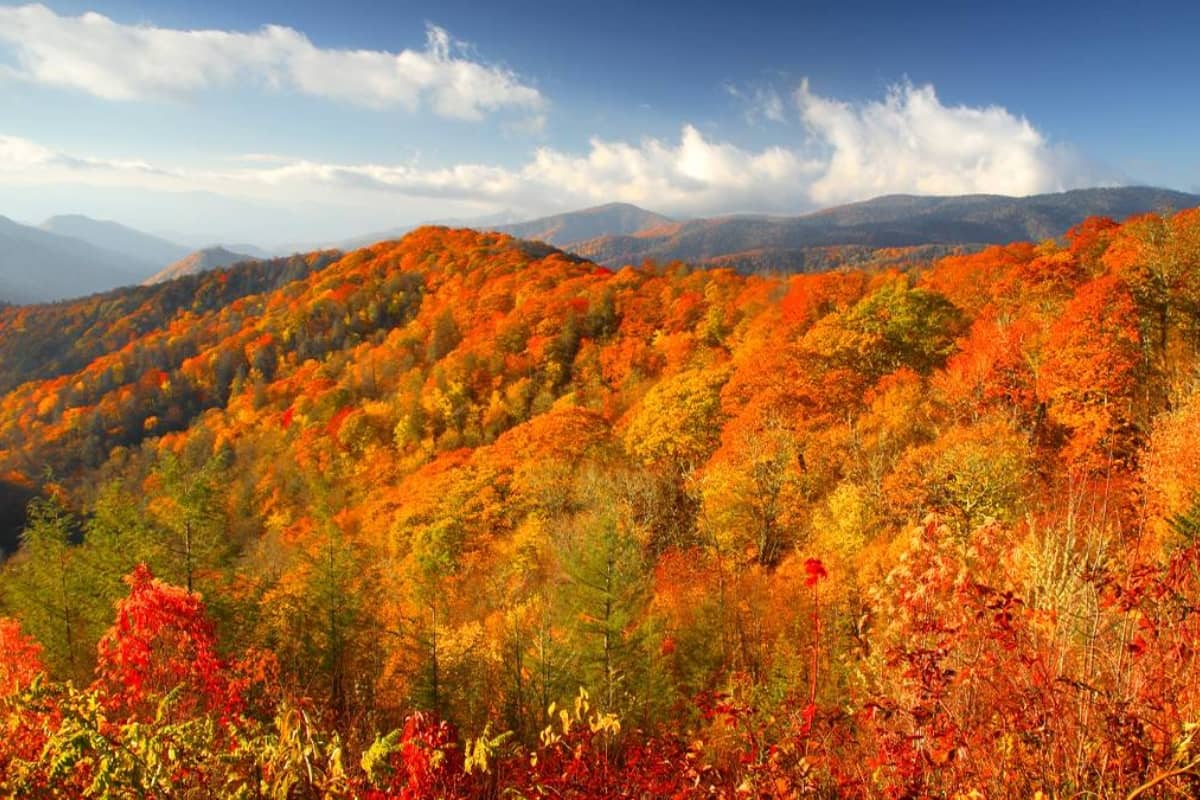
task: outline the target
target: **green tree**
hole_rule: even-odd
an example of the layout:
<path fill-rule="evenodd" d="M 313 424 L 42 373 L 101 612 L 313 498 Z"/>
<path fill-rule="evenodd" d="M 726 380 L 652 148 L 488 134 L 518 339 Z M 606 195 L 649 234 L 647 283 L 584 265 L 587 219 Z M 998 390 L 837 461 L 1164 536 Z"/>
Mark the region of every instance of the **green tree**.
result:
<path fill-rule="evenodd" d="M 116 481 L 102 485 L 90 507 L 90 513 L 83 527 L 82 555 L 109 599 L 109 604 L 125 594 L 127 589 L 122 579 L 139 563 L 145 562 L 153 568 L 160 567 L 162 542 L 157 528 L 148 517 L 143 503 L 124 486 Z"/>
<path fill-rule="evenodd" d="M 222 457 L 212 457 L 196 469 L 176 455 L 168 453 L 163 455 L 155 473 L 163 492 L 150 503 L 150 514 L 157 524 L 159 537 L 158 550 L 152 561 L 160 563 L 159 572 L 168 581 L 182 585 L 190 592 L 197 590 L 200 581 L 228 563 L 236 548 L 225 534 L 225 508 L 226 464 Z"/>
<path fill-rule="evenodd" d="M 589 688 L 607 711 L 618 713 L 645 712 L 653 681 L 649 646 L 651 629 L 646 616 L 651 587 L 640 543 L 603 489 L 593 488 L 591 506 L 568 521 L 560 555 L 566 579 L 562 601 L 570 633 L 570 650 L 574 654 L 576 674 L 581 684 Z"/>
<path fill-rule="evenodd" d="M 4 602 L 21 620 L 26 631 L 44 646 L 47 664 L 54 673 L 77 680 L 85 680 L 90 675 L 94 661 L 95 644 L 103 630 L 106 613 L 98 614 L 94 581 L 80 558 L 76 541 L 79 530 L 78 519 L 67 507 L 57 487 L 52 486 L 48 496 L 32 500 L 28 509 L 28 522 L 21 536 L 21 548 L 3 580 Z"/>
<path fill-rule="evenodd" d="M 902 367 L 908 367 L 920 374 L 927 374 L 943 363 L 948 355 L 954 351 L 956 338 L 964 329 L 963 316 L 950 301 L 938 293 L 911 286 L 909 278 L 898 274 L 843 313 L 828 316 L 811 329 L 804 339 L 806 349 L 824 357 L 835 367 L 852 369 L 876 379 Z"/>

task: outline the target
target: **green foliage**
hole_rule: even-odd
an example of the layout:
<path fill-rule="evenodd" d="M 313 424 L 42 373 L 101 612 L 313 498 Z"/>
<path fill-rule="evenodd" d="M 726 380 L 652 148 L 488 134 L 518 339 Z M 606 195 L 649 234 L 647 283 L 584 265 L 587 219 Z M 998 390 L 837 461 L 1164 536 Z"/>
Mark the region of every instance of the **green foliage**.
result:
<path fill-rule="evenodd" d="M 905 367 L 925 375 L 942 364 L 955 348 L 955 339 L 964 329 L 961 313 L 943 296 L 922 288 L 914 288 L 907 276 L 895 276 L 842 314 L 827 318 L 805 338 L 809 346 L 836 366 L 855 370 L 876 378 Z"/>
<path fill-rule="evenodd" d="M 631 453 L 647 465 L 664 469 L 679 475 L 686 475 L 701 466 L 716 448 L 722 416 L 719 391 L 729 376 L 727 368 L 714 368 L 688 370 L 660 381 L 647 393 L 638 413 L 631 422 L 625 436 Z"/>
<path fill-rule="evenodd" d="M 1180 536 L 1186 545 L 1190 545 L 1200 541 L 1200 497 L 1196 497 L 1189 509 L 1173 517 L 1170 521 L 1170 526 L 1174 532 Z"/>
<path fill-rule="evenodd" d="M 203 576 L 226 563 L 233 548 L 224 529 L 225 520 L 226 462 L 219 456 L 208 459 L 197 468 L 173 454 L 164 454 L 154 475 L 163 487 L 159 501 L 152 506 L 151 513 L 158 524 L 156 534 L 160 551 L 150 564 L 162 563 L 158 570 L 167 578 L 178 582 L 190 591 L 197 587 Z"/>
<path fill-rule="evenodd" d="M 561 601 L 570 633 L 569 646 L 576 682 L 591 689 L 608 710 L 623 715 L 649 699 L 644 691 L 653 675 L 651 626 L 647 614 L 650 596 L 640 544 L 615 506 L 614 498 L 597 481 L 585 488 L 586 508 L 572 518 L 563 534 L 560 558 L 567 580 Z"/>
<path fill-rule="evenodd" d="M 53 490 L 48 498 L 34 498 L 29 507 L 28 523 L 22 534 L 22 551 L 6 573 L 2 585 L 4 604 L 21 618 L 27 631 L 44 645 L 46 662 L 54 673 L 65 677 L 82 678 L 90 673 L 94 656 L 94 647 L 110 610 L 102 595 L 98 596 L 97 577 L 76 544 L 79 526 L 77 518 L 66 506 L 61 490 Z"/>

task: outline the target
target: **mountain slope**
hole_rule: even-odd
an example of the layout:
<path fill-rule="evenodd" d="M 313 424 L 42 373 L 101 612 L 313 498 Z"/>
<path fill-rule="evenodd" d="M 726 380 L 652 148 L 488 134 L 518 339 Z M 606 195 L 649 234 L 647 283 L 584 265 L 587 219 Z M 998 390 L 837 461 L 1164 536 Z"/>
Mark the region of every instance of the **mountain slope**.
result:
<path fill-rule="evenodd" d="M 931 795 L 976 785 L 981 796 L 1065 795 L 1085 783 L 1114 798 L 1177 778 L 1189 720 L 1200 719 L 1195 671 L 1200 575 L 1200 462 L 1194 449 L 1200 394 L 1182 377 L 1195 373 L 1200 210 L 1117 225 L 1097 219 L 1060 243 L 1018 243 L 946 258 L 922 269 L 751 276 L 724 269 L 607 269 L 542 245 L 477 231 L 430 228 L 347 255 L 275 288 L 157 314 L 159 300 L 227 292 L 261 263 L 72 303 L 0 312 L 22 336 L 37 318 L 52 333 L 96 311 L 104 320 L 61 343 L 95 348 L 83 367 L 0 393 L 0 508 L 26 500 L 49 465 L 56 478 L 32 513 L 23 552 L 0 569 L 0 659 L 12 736 L 0 738 L 0 764 L 18 764 L 23 785 L 54 786 L 57 796 L 87 796 L 94 771 L 61 769 L 92 753 L 169 752 L 180 795 L 233 797 L 251 782 L 277 795 L 424 796 L 478 797 L 531 796 L 547 785 L 577 797 L 671 797 Z M 483 771 L 464 769 L 459 731 L 505 730 Z M 309 740 L 352 744 L 311 750 L 310 772 L 272 732 L 287 726 Z M 1075 766 L 1082 745 L 1122 769 Z M 96 708 L 105 710 L 105 737 L 78 734 Z M 548 737 L 544 709 L 575 696 Z M 1166 260 L 1182 278 L 1161 283 Z"/>
<path fill-rule="evenodd" d="M 174 262 L 144 281 L 143 285 L 152 285 L 175 279 L 187 275 L 193 275 L 242 262 L 260 260 L 254 256 L 231 251 L 221 246 L 214 246 L 193 252 Z"/>
<path fill-rule="evenodd" d="M 219 272 L 188 276 L 155 286 L 132 286 L 65 302 L 0 309 L 0 395 L 26 382 L 48 380 L 83 369 L 92 361 L 115 352 L 146 335 L 169 328 L 172 323 L 190 319 L 173 346 L 177 352 L 186 352 L 187 340 L 198 332 L 196 320 L 236 305 L 247 296 L 271 292 L 330 264 L 340 253 L 329 251 L 247 263 Z"/>
<path fill-rule="evenodd" d="M 940 244 L 987 244 L 1057 237 L 1089 216 L 1106 216 L 1121 219 L 1131 215 L 1169 208 L 1181 209 L 1200 205 L 1200 196 L 1142 186 L 1083 190 L 1021 198 L 990 195 L 939 197 L 892 195 L 796 217 L 735 216 L 688 221 L 628 235 L 602 237 L 572 244 L 570 250 L 610 267 L 652 258 L 661 261 L 680 260 L 698 263 L 719 259 L 727 265 L 738 266 L 739 254 L 753 254 L 758 263 L 771 263 L 774 269 L 803 269 L 806 249 L 842 245 L 859 245 L 877 248 Z"/>
<path fill-rule="evenodd" d="M 611 203 L 604 205 L 541 218 L 521 223 L 496 226 L 491 229 L 523 239 L 544 241 L 559 247 L 602 236 L 623 236 L 670 223 L 672 219 L 627 203 Z"/>
<path fill-rule="evenodd" d="M 41 229 L 55 234 L 77 238 L 95 246 L 127 257 L 131 262 L 157 266 L 170 263 L 188 254 L 188 247 L 136 230 L 112 221 L 98 220 L 82 215 L 59 215 L 42 222 Z"/>
<path fill-rule="evenodd" d="M 82 240 L 19 224 L 0 215 L 0 301 L 15 303 L 45 302 L 81 296 L 139 282 L 153 268 L 139 262 L 132 262 L 122 254 L 100 248 Z"/>

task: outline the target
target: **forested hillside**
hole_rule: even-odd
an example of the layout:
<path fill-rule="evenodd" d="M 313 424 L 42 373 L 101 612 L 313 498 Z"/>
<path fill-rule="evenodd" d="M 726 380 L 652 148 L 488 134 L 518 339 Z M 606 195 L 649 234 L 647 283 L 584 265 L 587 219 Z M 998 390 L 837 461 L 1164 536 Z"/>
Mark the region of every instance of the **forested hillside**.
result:
<path fill-rule="evenodd" d="M 0 311 L 0 475 L 17 503 L 32 496 L 20 546 L 0 573 L 0 694 L 7 727 L 0 744 L 0 793 L 16 796 L 478 798 L 1182 796 L 1200 791 L 1200 454 L 1200 210 L 1126 220 L 1088 219 L 1060 241 L 1003 245 L 935 260 L 774 277 L 674 264 L 616 269 L 503 235 L 432 227 L 355 252 L 289 260 L 286 274 L 259 263 L 69 304 Z"/>

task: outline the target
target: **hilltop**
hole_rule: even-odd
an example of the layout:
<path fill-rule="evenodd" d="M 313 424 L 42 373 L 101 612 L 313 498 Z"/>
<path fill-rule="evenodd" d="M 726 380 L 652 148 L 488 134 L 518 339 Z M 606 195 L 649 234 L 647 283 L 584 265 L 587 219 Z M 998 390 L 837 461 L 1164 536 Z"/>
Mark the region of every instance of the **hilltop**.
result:
<path fill-rule="evenodd" d="M 215 246 L 195 251 L 172 263 L 143 282 L 144 286 L 166 282 L 183 276 L 197 274 L 238 263 L 261 260 L 260 257 L 232 251 L 220 246 Z"/>

